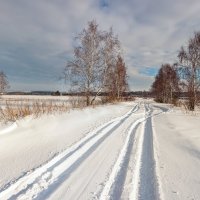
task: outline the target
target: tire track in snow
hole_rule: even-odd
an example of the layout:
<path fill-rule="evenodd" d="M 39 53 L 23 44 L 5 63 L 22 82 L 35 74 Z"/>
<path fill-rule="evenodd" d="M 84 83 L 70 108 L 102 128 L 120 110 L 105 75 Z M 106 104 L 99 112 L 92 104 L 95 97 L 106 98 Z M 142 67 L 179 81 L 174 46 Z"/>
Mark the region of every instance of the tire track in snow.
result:
<path fill-rule="evenodd" d="M 164 196 L 162 184 L 160 173 L 159 157 L 159 143 L 157 139 L 155 128 L 154 118 L 152 116 L 152 122 L 153 138 L 154 151 L 155 165 L 155 169 L 157 176 L 158 189 L 160 197 L 161 200 L 164 200 L 165 199 Z"/>
<path fill-rule="evenodd" d="M 63 176 L 61 175 L 66 174 L 70 175 L 82 161 L 94 151 L 98 146 L 101 143 L 119 126 L 127 119 L 130 115 L 138 110 L 138 105 L 137 105 L 127 113 L 121 117 L 116 118 L 101 126 L 94 131 L 89 134 L 74 145 L 57 156 L 49 162 L 43 166 L 38 168 L 29 174 L 27 174 L 19 179 L 13 184 L 12 184 L 5 190 L 1 191 L 0 195 L 0 199 L 29 199 L 36 198 L 41 192 L 45 194 L 44 190 L 47 191 L 51 185 L 55 186 L 60 180 Z M 64 176 L 66 178 L 68 177 Z"/>
<path fill-rule="evenodd" d="M 145 118 L 143 117 L 134 122 L 131 126 L 129 130 L 124 144 L 122 149 L 114 166 L 108 180 L 105 185 L 100 195 L 99 200 L 115 199 L 119 199 L 121 194 L 120 188 L 121 190 L 122 188 L 120 177 L 122 175 L 126 165 L 125 162 L 130 158 L 128 158 L 130 155 L 130 147 L 132 147 L 131 143 L 132 136 L 133 138 L 134 131 L 137 127 Z M 116 188 L 117 186 L 117 190 L 115 190 Z"/>
<path fill-rule="evenodd" d="M 149 105 L 145 105 L 146 114 L 145 118 L 146 118 L 145 122 L 143 124 L 143 129 L 139 140 L 139 144 L 136 155 L 136 163 L 135 163 L 133 176 L 132 183 L 132 191 L 130 194 L 129 199 L 134 200 L 159 200 L 160 198 L 159 186 L 158 184 L 155 166 L 154 151 L 153 143 L 153 139 L 152 118 L 152 109 L 149 108 Z M 163 112 L 159 113 L 160 114 Z"/>
<path fill-rule="evenodd" d="M 145 111 L 144 116 L 132 123 L 131 127 L 129 128 L 125 142 L 116 162 L 102 191 L 98 199 L 103 200 L 113 199 L 117 200 L 120 199 L 124 188 L 124 181 L 128 168 L 133 164 L 131 188 L 129 192 L 129 200 L 155 200 L 160 199 L 156 173 L 155 170 L 155 165 L 153 145 L 152 124 L 151 122 L 152 112 L 151 108 L 145 104 L 144 105 Z M 138 127 L 142 123 L 142 132 L 136 132 Z M 134 153 L 133 163 L 130 163 L 130 159 L 131 153 Z M 134 147 L 134 152 L 132 151 Z"/>
<path fill-rule="evenodd" d="M 159 194 L 158 189 L 157 177 L 155 169 L 155 162 L 154 155 L 153 138 L 152 121 L 151 113 L 152 115 L 152 111 L 148 106 L 147 108 L 148 110 L 146 118 L 147 117 L 145 124 L 144 135 L 142 154 L 141 164 L 140 175 L 140 181 L 138 199 L 141 200 L 147 200 L 145 199 L 152 200 L 159 200 L 160 198 Z"/>

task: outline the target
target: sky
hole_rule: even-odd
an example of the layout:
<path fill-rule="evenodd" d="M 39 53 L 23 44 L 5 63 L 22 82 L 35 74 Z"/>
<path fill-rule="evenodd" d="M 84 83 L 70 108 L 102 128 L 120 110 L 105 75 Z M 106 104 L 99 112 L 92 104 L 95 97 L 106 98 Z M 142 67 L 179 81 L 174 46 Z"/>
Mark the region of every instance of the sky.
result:
<path fill-rule="evenodd" d="M 108 30 L 111 26 L 121 42 L 123 53 L 128 71 L 128 77 L 130 89 L 134 91 L 139 90 L 149 90 L 156 74 L 161 65 L 165 63 L 173 63 L 177 61 L 177 57 L 178 51 L 182 45 L 185 46 L 189 38 L 193 36 L 194 31 L 200 31 L 200 0 L 33 0 L 0 0 L 0 69 L 5 72 L 9 80 L 12 91 L 23 91 L 44 90 L 53 91 L 57 90 L 64 91 L 69 87 L 59 79 L 67 62 L 73 56 L 74 38 L 87 26 L 87 22 L 95 19 L 101 30 Z"/>

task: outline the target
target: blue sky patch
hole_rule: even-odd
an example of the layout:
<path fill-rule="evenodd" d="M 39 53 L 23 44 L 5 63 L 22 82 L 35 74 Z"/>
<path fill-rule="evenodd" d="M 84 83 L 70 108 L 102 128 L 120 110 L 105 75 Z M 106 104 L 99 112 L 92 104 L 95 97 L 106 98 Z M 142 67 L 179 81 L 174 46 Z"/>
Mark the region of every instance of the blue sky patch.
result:
<path fill-rule="evenodd" d="M 153 67 L 143 67 L 145 68 L 141 68 L 139 71 L 139 73 L 144 75 L 151 76 L 155 76 L 157 74 L 158 70 L 157 68 Z"/>
<path fill-rule="evenodd" d="M 100 5 L 102 8 L 106 8 L 110 5 L 109 4 L 108 0 L 100 0 Z"/>

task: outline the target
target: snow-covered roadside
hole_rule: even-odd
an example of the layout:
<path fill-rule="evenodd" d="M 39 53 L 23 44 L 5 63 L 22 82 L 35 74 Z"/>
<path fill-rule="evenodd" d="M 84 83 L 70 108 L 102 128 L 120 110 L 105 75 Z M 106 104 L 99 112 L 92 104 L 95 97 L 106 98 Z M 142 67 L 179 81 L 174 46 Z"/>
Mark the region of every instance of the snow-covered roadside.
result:
<path fill-rule="evenodd" d="M 19 121 L 17 127 L 12 130 L 6 129 L 0 131 L 0 153 L 1 151 L 0 158 L 1 167 L 0 174 L 0 186 L 1 188 L 7 183 L 14 178 L 17 178 L 21 176 L 26 172 L 43 164 L 62 151 L 81 139 L 89 132 L 104 123 L 125 113 L 133 107 L 134 103 L 122 103 L 120 104 L 103 106 L 99 106 L 94 109 L 92 108 L 88 108 L 81 110 L 75 110 L 65 114 L 54 116 L 44 116 L 40 119 L 24 120 Z"/>
<path fill-rule="evenodd" d="M 176 108 L 175 112 L 173 110 L 162 115 L 154 117 L 154 131 L 156 150 L 159 175 L 159 182 L 163 182 L 161 184 L 163 196 L 165 200 L 192 200 L 200 199 L 200 170 L 199 172 L 200 166 L 200 116 L 186 114 Z"/>

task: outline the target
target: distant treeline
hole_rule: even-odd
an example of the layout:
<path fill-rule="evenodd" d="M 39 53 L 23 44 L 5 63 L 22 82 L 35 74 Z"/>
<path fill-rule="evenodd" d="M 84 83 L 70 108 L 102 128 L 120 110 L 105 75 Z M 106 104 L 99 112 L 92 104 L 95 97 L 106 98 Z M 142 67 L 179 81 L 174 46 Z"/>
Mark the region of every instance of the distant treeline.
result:
<path fill-rule="evenodd" d="M 6 95 L 39 95 L 56 96 L 84 96 L 84 93 L 82 92 L 71 92 L 49 91 L 36 91 L 26 92 L 22 92 L 18 91 L 20 92 L 7 92 Z M 153 92 L 149 91 L 131 91 L 129 92 L 125 92 L 121 95 L 125 98 L 132 98 L 136 97 L 147 98 L 155 98 L 155 96 Z M 174 92 L 174 95 L 180 97 L 178 98 L 184 99 L 188 97 L 188 92 L 178 92 L 180 93 Z M 103 92 L 98 95 L 100 96 L 108 96 L 109 94 L 105 92 Z M 96 94 L 96 92 L 91 92 L 90 94 L 91 96 L 95 96 Z"/>

